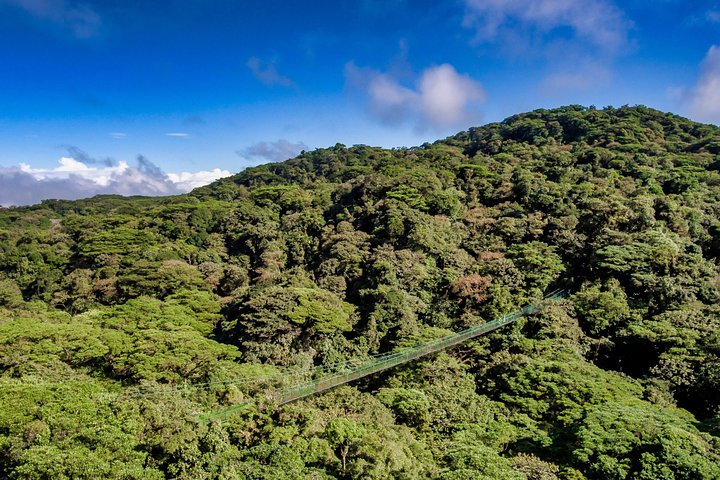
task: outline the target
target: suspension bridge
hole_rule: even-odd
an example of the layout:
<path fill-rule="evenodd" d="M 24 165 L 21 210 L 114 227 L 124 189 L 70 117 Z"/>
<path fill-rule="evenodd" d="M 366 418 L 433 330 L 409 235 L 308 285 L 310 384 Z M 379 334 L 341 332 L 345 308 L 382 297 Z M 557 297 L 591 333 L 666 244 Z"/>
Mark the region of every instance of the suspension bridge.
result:
<path fill-rule="evenodd" d="M 518 311 L 470 328 L 410 348 L 380 354 L 364 359 L 351 360 L 298 373 L 293 372 L 281 373 L 262 379 L 267 384 L 275 384 L 259 396 L 272 404 L 281 405 L 289 403 L 412 361 L 452 347 L 515 322 L 523 317 L 541 310 L 544 306 L 564 298 L 569 294 L 569 290 L 557 290 L 544 297 L 542 301 L 528 305 Z M 232 413 L 240 410 L 256 401 L 255 399 L 235 404 L 202 416 L 203 420 L 221 419 Z"/>

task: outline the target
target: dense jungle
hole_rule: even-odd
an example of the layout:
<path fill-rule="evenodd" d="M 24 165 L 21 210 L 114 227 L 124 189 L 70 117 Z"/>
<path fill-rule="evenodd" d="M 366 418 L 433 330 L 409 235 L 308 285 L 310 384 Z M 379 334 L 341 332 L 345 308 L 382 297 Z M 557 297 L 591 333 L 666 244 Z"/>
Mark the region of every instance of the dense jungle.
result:
<path fill-rule="evenodd" d="M 351 478 L 540 480 L 563 479 L 720 479 L 720 128 L 641 106 L 614 108 L 569 106 L 520 114 L 419 147 L 390 149 L 341 145 L 305 152 L 284 162 L 258 166 L 176 197 L 99 196 L 79 201 L 47 200 L 36 206 L 0 209 L 0 477 L 12 479 L 347 479 Z M 203 419 L 207 413 L 262 397 L 261 380 L 283 372 L 300 372 L 410 347 L 508 314 L 560 287 L 573 289 L 568 297 L 495 332 L 434 355 L 283 406 L 259 400 L 220 418 Z"/>

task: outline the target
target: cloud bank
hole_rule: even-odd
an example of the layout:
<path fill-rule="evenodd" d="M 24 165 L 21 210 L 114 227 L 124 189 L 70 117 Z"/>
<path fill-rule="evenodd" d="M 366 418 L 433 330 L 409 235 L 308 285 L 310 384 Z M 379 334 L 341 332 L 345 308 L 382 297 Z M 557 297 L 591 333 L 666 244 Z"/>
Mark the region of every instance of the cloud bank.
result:
<path fill-rule="evenodd" d="M 418 130 L 432 129 L 441 130 L 452 128 L 462 128 L 480 120 L 479 106 L 485 98 L 485 92 L 481 84 L 467 75 L 458 73 L 452 65 L 444 64 L 425 69 L 411 86 L 404 85 L 392 75 L 369 69 L 362 69 L 349 62 L 346 66 L 346 77 L 349 84 L 362 90 L 367 96 L 369 110 L 372 116 L 386 124 L 413 123 Z"/>
<path fill-rule="evenodd" d="M 89 197 L 100 194 L 143 195 L 151 196 L 180 194 L 209 183 L 219 178 L 231 175 L 229 171 L 217 168 L 208 171 L 167 173 L 142 156 L 138 157 L 135 166 L 123 161 L 111 164 L 106 161 L 98 162 L 85 155 L 85 161 L 70 157 L 62 157 L 55 168 L 35 168 L 25 164 L 14 167 L 0 168 L 0 206 L 25 205 L 34 204 L 46 199 L 66 199 L 70 200 Z"/>
<path fill-rule="evenodd" d="M 718 123 L 720 123 L 720 46 L 715 45 L 711 46 L 704 59 L 701 66 L 701 73 L 698 82 L 690 93 L 690 110 L 691 114 L 701 120 Z"/>

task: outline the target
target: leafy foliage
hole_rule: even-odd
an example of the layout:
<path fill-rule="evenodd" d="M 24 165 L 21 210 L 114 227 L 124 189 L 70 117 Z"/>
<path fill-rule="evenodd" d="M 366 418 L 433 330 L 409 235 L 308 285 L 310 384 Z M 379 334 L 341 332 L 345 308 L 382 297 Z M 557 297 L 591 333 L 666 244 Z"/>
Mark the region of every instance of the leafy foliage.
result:
<path fill-rule="evenodd" d="M 720 154 L 720 129 L 640 106 L 601 109 L 570 106 L 521 114 L 416 148 L 334 147 L 307 152 L 285 162 L 260 166 L 181 196 L 161 198 L 103 196 L 73 202 L 49 200 L 32 207 L 0 210 L 0 478 L 408 478 L 569 479 L 597 478 L 720 479 Z M 571 284 L 578 290 L 571 298 L 510 327 L 451 350 L 282 408 L 249 404 L 220 422 L 200 422 L 201 413 L 236 404 L 264 390 L 279 372 L 290 370 L 307 379 L 317 368 L 417 344 L 509 312 L 554 287 Z"/>

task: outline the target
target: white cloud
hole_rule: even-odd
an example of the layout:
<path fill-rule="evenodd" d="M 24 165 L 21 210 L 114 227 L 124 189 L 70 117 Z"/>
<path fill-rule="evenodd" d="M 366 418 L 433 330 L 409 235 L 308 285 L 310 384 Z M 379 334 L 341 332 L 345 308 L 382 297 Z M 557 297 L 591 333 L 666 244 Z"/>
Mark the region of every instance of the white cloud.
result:
<path fill-rule="evenodd" d="M 452 65 L 444 64 L 427 68 L 421 73 L 412 86 L 402 85 L 399 80 L 389 74 L 369 69 L 358 68 L 352 62 L 346 65 L 346 77 L 349 84 L 364 91 L 367 95 L 370 113 L 383 123 L 397 124 L 409 121 L 414 123 L 417 129 L 432 128 L 438 130 L 467 127 L 468 123 L 477 122 L 480 118 L 479 104 L 485 99 L 485 93 L 480 83 L 467 75 L 458 73 Z"/>
<path fill-rule="evenodd" d="M 116 164 L 97 167 L 70 157 L 62 157 L 55 168 L 36 168 L 26 164 L 8 168 L 0 168 L 0 206 L 33 204 L 49 198 L 72 199 L 83 198 L 101 194 L 140 195 L 169 195 L 183 193 L 223 177 L 231 175 L 231 172 L 217 168 L 207 171 L 171 173 L 166 173 L 141 155 L 134 166 L 122 160 Z"/>
<path fill-rule="evenodd" d="M 193 189 L 210 183 L 220 178 L 226 177 L 231 175 L 230 171 L 214 168 L 213 170 L 207 171 L 190 172 L 168 173 L 167 176 L 171 182 L 173 182 L 177 188 L 183 191 L 189 191 Z"/>
<path fill-rule="evenodd" d="M 79 176 L 86 180 L 91 181 L 100 186 L 107 186 L 113 178 L 120 176 L 130 168 L 126 162 L 121 161 L 115 166 L 107 166 L 100 168 L 90 167 L 84 163 L 69 157 L 61 157 L 58 162 L 59 166 L 51 169 L 34 168 L 24 163 L 20 164 L 19 170 L 30 175 L 37 180 L 41 181 L 46 180 L 68 179 L 73 176 Z"/>
<path fill-rule="evenodd" d="M 419 99 L 419 94 L 413 90 L 402 86 L 394 79 L 388 75 L 378 73 L 372 77 L 367 87 L 367 91 L 370 99 L 370 107 L 373 114 L 385 122 L 393 124 L 403 122 L 408 114 L 415 106 Z"/>
<path fill-rule="evenodd" d="M 112 132 L 111 131 L 110 136 L 116 139 L 123 139 L 127 137 L 127 134 L 123 132 Z"/>
<path fill-rule="evenodd" d="M 704 58 L 701 67 L 701 73 L 697 85 L 690 91 L 690 110 L 692 114 L 699 119 L 718 123 L 720 120 L 720 46 L 712 45 Z"/>
<path fill-rule="evenodd" d="M 485 94 L 480 84 L 466 75 L 458 74 L 450 64 L 444 64 L 439 66 L 430 68 L 424 71 L 421 78 L 419 88 L 421 110 L 424 117 L 433 125 L 439 127 L 449 127 L 470 120 L 473 114 L 466 108 L 474 102 L 484 100 Z"/>
<path fill-rule="evenodd" d="M 173 132 L 169 133 L 166 133 L 166 136 L 180 138 L 189 138 L 190 135 L 188 133 L 182 132 Z"/>
<path fill-rule="evenodd" d="M 465 0 L 466 10 L 463 26 L 475 29 L 477 42 L 493 42 L 506 38 L 521 37 L 533 32 L 542 35 L 560 28 L 569 28 L 577 39 L 583 40 L 606 52 L 615 52 L 627 45 L 630 23 L 621 11 L 611 2 L 606 0 Z"/>

